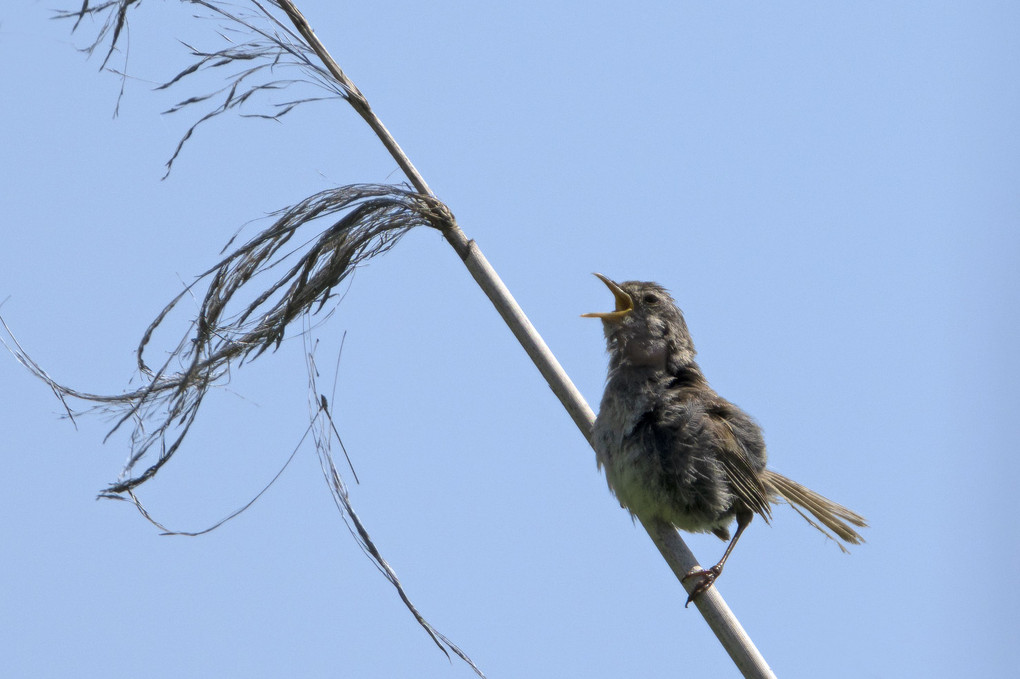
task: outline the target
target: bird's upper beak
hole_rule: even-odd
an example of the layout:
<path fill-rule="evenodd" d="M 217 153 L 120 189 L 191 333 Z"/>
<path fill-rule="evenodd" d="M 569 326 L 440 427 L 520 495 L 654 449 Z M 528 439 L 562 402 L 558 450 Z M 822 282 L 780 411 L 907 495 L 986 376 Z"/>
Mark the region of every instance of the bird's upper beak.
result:
<path fill-rule="evenodd" d="M 599 273 L 593 274 L 600 279 L 613 293 L 615 300 L 615 310 L 612 312 L 595 312 L 582 314 L 582 317 L 593 318 L 599 318 L 609 321 L 620 321 L 629 313 L 634 309 L 633 298 L 616 283 L 607 277 Z"/>

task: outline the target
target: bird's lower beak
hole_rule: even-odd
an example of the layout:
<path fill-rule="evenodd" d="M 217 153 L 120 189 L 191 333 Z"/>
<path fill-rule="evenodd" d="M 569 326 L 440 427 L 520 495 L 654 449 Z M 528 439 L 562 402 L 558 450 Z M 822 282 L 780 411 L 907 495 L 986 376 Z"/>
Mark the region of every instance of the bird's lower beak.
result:
<path fill-rule="evenodd" d="M 593 274 L 600 279 L 613 293 L 615 300 L 615 310 L 612 312 L 595 312 L 582 314 L 582 317 L 593 318 L 598 318 L 609 321 L 618 321 L 622 319 L 634 309 L 633 300 L 630 295 L 626 292 L 616 283 L 607 277 L 599 273 Z"/>

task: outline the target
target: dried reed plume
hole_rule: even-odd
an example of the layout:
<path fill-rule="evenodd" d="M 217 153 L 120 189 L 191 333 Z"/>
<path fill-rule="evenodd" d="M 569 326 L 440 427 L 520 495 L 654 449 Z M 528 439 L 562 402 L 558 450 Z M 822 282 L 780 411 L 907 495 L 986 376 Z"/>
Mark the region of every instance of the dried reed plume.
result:
<path fill-rule="evenodd" d="M 454 223 L 452 215 L 440 201 L 392 185 L 353 185 L 323 191 L 279 213 L 274 223 L 225 257 L 169 302 L 146 330 L 136 352 L 138 367 L 148 383 L 136 390 L 118 395 L 99 395 L 77 391 L 56 382 L 15 343 L 12 348 L 18 360 L 49 385 L 73 417 L 76 411 L 67 404 L 67 397 L 93 403 L 93 408 L 119 415 L 110 435 L 130 420 L 136 425 L 131 437 L 132 450 L 121 479 L 109 486 L 104 494 L 126 493 L 154 476 L 181 446 L 206 393 L 236 362 L 251 360 L 281 343 L 289 326 L 306 314 L 318 313 L 334 296 L 334 289 L 367 260 L 390 249 L 408 230 L 423 225 L 443 230 Z M 178 303 L 205 279 L 209 285 L 188 334 L 160 367 L 152 369 L 143 356 L 152 335 Z M 258 289 L 254 300 L 235 310 L 232 302 L 260 277 L 289 264 L 286 272 Z M 309 242 L 292 249 L 285 248 L 301 228 L 333 218 Z M 142 473 L 134 474 L 136 464 L 148 457 L 156 457 Z"/>
<path fill-rule="evenodd" d="M 446 234 L 459 230 L 449 209 L 426 190 L 405 185 L 354 184 L 322 191 L 271 215 L 274 223 L 228 254 L 170 301 L 147 328 L 136 351 L 143 387 L 114 396 L 83 392 L 58 383 L 26 352 L 0 318 L 8 337 L 0 341 L 58 396 L 71 420 L 85 411 L 112 414 L 115 422 L 107 438 L 130 421 L 130 456 L 119 478 L 99 495 L 132 502 L 145 517 L 167 533 L 194 535 L 210 531 L 244 510 L 249 504 L 203 532 L 185 533 L 167 530 L 146 511 L 133 491 L 156 475 L 181 447 L 209 389 L 225 379 L 232 367 L 278 347 L 295 326 L 337 303 L 336 289 L 361 265 L 390 249 L 410 229 L 427 226 Z M 338 68 L 327 70 L 316 62 L 321 56 L 307 41 L 311 29 L 295 33 L 269 9 L 277 8 L 295 22 L 300 15 L 290 2 L 249 0 L 248 8 L 200 0 L 181 0 L 202 9 L 219 22 L 219 34 L 231 44 L 221 50 L 205 51 L 187 46 L 195 61 L 159 88 L 176 87 L 198 72 L 225 72 L 227 84 L 207 94 L 188 97 L 167 111 L 171 113 L 218 101 L 186 131 L 166 165 L 167 173 L 198 126 L 228 111 L 238 112 L 259 95 L 273 95 L 299 86 L 324 91 L 325 96 L 303 96 L 268 102 L 274 113 L 240 113 L 247 116 L 277 119 L 301 104 L 330 98 L 347 100 L 363 116 L 371 112 L 363 96 Z M 418 612 L 352 507 L 347 488 L 333 460 L 330 442 L 340 440 L 325 398 L 315 388 L 314 350 L 307 350 L 312 417 L 305 437 L 310 433 L 337 507 L 359 545 L 396 589 L 405 605 L 442 651 L 463 658 L 479 676 L 484 676 L 468 656 L 436 629 Z M 140 0 L 111 0 L 94 5 L 85 0 L 78 11 L 57 13 L 57 18 L 73 19 L 76 30 L 89 18 L 98 26 L 94 40 L 84 51 L 106 49 L 101 68 L 107 69 L 128 27 L 128 13 Z M 197 314 L 184 337 L 157 368 L 150 365 L 144 355 L 152 336 L 179 302 L 203 283 L 207 285 Z M 79 410 L 71 402 L 80 400 L 87 405 Z M 297 328 L 308 342 L 306 329 Z"/>

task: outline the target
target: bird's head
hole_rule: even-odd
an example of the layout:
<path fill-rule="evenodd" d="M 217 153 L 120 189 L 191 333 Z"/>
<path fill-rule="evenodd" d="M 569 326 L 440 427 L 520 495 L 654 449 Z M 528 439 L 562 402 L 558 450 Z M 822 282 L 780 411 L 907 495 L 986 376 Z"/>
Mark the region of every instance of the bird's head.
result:
<path fill-rule="evenodd" d="M 585 313 L 583 317 L 598 318 L 602 320 L 612 367 L 634 366 L 665 370 L 672 374 L 694 362 L 695 349 L 682 313 L 666 289 L 653 282 L 628 281 L 618 284 L 604 275 L 596 273 L 615 296 L 615 310 L 610 312 Z"/>

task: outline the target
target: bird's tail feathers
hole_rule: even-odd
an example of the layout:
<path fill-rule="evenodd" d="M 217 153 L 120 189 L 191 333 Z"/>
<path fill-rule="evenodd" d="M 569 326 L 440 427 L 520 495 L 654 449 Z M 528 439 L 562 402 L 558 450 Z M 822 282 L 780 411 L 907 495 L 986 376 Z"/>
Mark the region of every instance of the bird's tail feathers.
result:
<path fill-rule="evenodd" d="M 849 544 L 859 544 L 865 541 L 863 537 L 852 528 L 850 524 L 860 527 L 867 527 L 866 519 L 845 507 L 828 499 L 796 482 L 770 470 L 765 470 L 763 474 L 763 482 L 770 491 L 790 504 L 806 521 L 828 537 L 841 540 Z M 848 552 L 843 545 L 835 541 L 842 551 Z M 802 509 L 814 517 L 821 525 L 808 516 Z"/>

